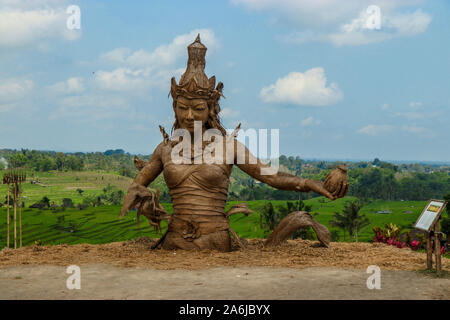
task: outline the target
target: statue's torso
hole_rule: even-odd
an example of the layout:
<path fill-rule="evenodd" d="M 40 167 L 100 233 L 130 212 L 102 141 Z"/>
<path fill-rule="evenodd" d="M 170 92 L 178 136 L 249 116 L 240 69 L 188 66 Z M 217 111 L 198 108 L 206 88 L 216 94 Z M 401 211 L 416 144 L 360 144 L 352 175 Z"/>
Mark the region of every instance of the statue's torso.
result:
<path fill-rule="evenodd" d="M 164 146 L 161 157 L 163 165 L 163 170 L 164 178 L 169 189 L 175 214 L 224 215 L 224 208 L 227 197 L 229 184 L 229 178 L 231 171 L 231 165 L 223 164 L 208 164 L 204 163 L 198 164 L 178 164 L 172 161 L 171 154 L 172 146 Z"/>
<path fill-rule="evenodd" d="M 228 234 L 229 222 L 224 212 L 228 191 L 229 181 L 232 165 L 222 164 L 177 164 L 172 161 L 171 154 L 172 147 L 168 145 L 163 147 L 161 156 L 164 178 L 169 189 L 174 211 L 169 223 L 169 229 L 170 235 L 166 246 L 178 247 L 190 244 L 185 243 L 190 242 L 200 248 L 209 246 L 209 244 L 201 244 L 212 240 L 207 237 L 220 238 L 215 240 L 223 243 L 224 251 L 229 251 L 228 244 L 230 240 Z M 175 240 L 176 245 L 172 244 Z"/>
<path fill-rule="evenodd" d="M 229 182 L 229 178 L 224 170 L 217 165 L 197 164 L 176 164 L 169 162 L 164 165 L 164 177 L 169 189 L 175 214 L 219 215 L 223 217 L 225 204 L 227 197 Z"/>

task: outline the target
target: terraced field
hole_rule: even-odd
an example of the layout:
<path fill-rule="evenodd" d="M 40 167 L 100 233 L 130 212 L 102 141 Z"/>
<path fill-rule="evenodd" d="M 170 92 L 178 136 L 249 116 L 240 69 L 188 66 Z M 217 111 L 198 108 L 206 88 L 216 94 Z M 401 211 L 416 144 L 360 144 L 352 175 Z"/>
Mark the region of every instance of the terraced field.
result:
<path fill-rule="evenodd" d="M 61 204 L 63 198 L 71 198 L 75 204 L 82 202 L 84 197 L 99 194 L 109 184 L 114 186 L 126 192 L 133 179 L 127 177 L 121 176 L 114 172 L 94 171 L 75 171 L 73 172 L 47 172 L 31 175 L 31 173 L 27 174 L 27 181 L 22 184 L 23 192 L 22 200 L 26 207 L 40 200 L 44 195 L 57 204 Z M 7 195 L 7 186 L 0 183 L 0 195 Z M 40 184 L 31 184 L 31 180 L 36 180 L 40 180 Z M 80 195 L 76 189 L 82 189 L 84 192 Z"/>
<path fill-rule="evenodd" d="M 137 227 L 136 214 L 132 211 L 120 221 L 118 217 L 120 206 L 101 206 L 99 207 L 91 207 L 84 210 L 70 209 L 61 212 L 49 210 L 43 210 L 24 208 L 22 214 L 23 236 L 23 245 L 30 245 L 38 241 L 44 244 L 58 244 L 65 243 L 69 244 L 86 243 L 94 244 L 128 240 L 144 236 L 159 238 L 163 234 L 154 231 L 144 216 L 141 220 L 141 226 Z M 402 202 L 376 201 L 363 207 L 362 211 L 371 220 L 371 225 L 361 230 L 358 241 L 369 241 L 373 238 L 372 227 L 376 225 L 380 226 L 392 222 L 405 228 L 411 227 L 421 212 L 426 203 L 425 201 L 406 201 Z M 259 224 L 261 209 L 267 201 L 247 201 L 250 209 L 255 212 L 247 217 L 241 214 L 231 216 L 231 226 L 241 237 L 250 238 L 263 238 L 267 235 L 267 231 L 263 230 Z M 316 220 L 333 230 L 329 223 L 335 211 L 341 211 L 346 201 L 353 200 L 348 197 L 331 202 L 321 197 L 305 201 L 312 206 L 312 213 Z M 0 211 L 0 248 L 6 246 L 6 208 L 2 207 Z M 275 205 L 285 205 L 285 201 L 271 201 Z M 168 212 L 172 212 L 171 204 L 163 204 Z M 388 214 L 377 214 L 381 210 L 388 210 L 393 212 Z M 239 202 L 234 201 L 227 203 L 226 209 Z M 340 241 L 344 240 L 342 232 L 339 230 Z M 163 233 L 168 225 L 163 223 Z M 13 240 L 13 232 L 10 236 Z"/>

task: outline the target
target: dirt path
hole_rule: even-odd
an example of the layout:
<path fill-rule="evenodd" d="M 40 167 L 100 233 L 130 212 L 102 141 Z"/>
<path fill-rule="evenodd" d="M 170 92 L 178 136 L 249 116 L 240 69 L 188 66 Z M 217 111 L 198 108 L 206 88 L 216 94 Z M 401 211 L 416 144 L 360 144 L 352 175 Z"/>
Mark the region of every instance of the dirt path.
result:
<path fill-rule="evenodd" d="M 321 268 L 296 269 L 286 268 L 259 267 L 253 268 L 245 267 L 233 268 L 227 267 L 199 270 L 160 270 L 141 268 L 122 268 L 109 265 L 91 264 L 81 267 L 81 290 L 69 290 L 66 286 L 68 275 L 65 267 L 51 266 L 40 266 L 10 267 L 2 270 L 0 276 L 0 299 L 283 299 L 287 300 L 296 299 L 450 299 L 450 279 L 439 279 L 427 277 L 414 272 L 400 271 L 381 271 L 381 289 L 368 290 L 366 283 L 369 274 L 364 270 L 352 270 Z"/>
<path fill-rule="evenodd" d="M 6 249 L 0 251 L 0 299 L 445 299 L 450 300 L 450 278 L 436 278 L 416 271 L 425 269 L 425 254 L 382 244 L 360 243 L 332 243 L 330 248 L 317 247 L 317 242 L 292 240 L 277 248 L 263 248 L 261 239 L 250 240 L 246 250 L 237 250 L 227 253 L 212 251 L 184 251 L 148 250 L 155 239 L 142 238 L 138 240 L 97 245 L 83 244 L 78 245 L 34 246 L 14 250 Z M 65 272 L 68 265 L 78 265 L 81 269 L 81 290 L 68 290 L 65 283 L 70 275 Z M 365 271 L 369 265 L 377 265 L 381 271 L 381 289 L 368 290 L 366 282 L 370 275 Z M 443 270 L 450 272 L 450 259 L 443 259 Z"/>

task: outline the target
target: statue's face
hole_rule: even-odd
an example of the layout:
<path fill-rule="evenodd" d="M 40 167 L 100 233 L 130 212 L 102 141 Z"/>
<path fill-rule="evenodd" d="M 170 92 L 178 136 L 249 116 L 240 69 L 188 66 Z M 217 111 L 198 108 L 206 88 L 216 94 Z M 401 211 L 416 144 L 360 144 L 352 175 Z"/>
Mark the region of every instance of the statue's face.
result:
<path fill-rule="evenodd" d="M 189 99 L 180 96 L 177 99 L 175 111 L 180 127 L 187 130 L 191 133 L 195 132 L 194 131 L 194 121 L 202 121 L 202 127 L 204 127 L 209 115 L 209 111 L 206 99 Z"/>

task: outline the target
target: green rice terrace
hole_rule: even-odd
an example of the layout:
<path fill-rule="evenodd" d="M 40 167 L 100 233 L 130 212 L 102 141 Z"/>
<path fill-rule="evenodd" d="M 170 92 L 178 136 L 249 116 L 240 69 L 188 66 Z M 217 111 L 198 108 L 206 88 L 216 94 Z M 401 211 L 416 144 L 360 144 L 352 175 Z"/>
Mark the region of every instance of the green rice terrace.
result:
<path fill-rule="evenodd" d="M 145 217 L 141 217 L 141 222 L 139 227 L 136 220 L 136 212 L 131 212 L 122 219 L 119 219 L 121 196 L 115 205 L 110 203 L 84 206 L 81 211 L 77 206 L 89 199 L 94 199 L 108 188 L 125 192 L 133 180 L 113 171 L 90 171 L 74 171 L 60 172 L 56 171 L 27 173 L 27 182 L 22 184 L 23 193 L 21 199 L 25 206 L 22 210 L 22 223 L 23 245 L 44 244 L 75 244 L 82 243 L 99 244 L 134 239 L 145 236 L 159 239 L 167 227 L 167 222 L 163 221 L 161 232 L 154 231 Z M 373 237 L 372 227 L 393 223 L 400 227 L 405 231 L 410 230 L 428 201 L 400 201 L 376 200 L 366 202 L 359 212 L 368 218 L 371 223 L 358 230 L 358 241 L 371 241 Z M 276 210 L 281 207 L 286 207 L 287 200 L 242 200 L 240 201 L 229 201 L 226 206 L 226 210 L 235 204 L 245 202 L 254 213 L 247 216 L 239 213 L 230 217 L 231 227 L 241 238 L 265 238 L 271 232 L 261 217 L 265 206 L 269 201 Z M 321 197 L 304 200 L 305 205 L 310 207 L 310 211 L 316 220 L 328 227 L 334 236 L 331 241 L 355 241 L 347 232 L 345 238 L 342 230 L 330 224 L 335 212 L 342 212 L 344 205 L 358 198 L 350 196 L 334 201 Z M 0 248 L 6 247 L 6 205 L 0 208 Z M 48 197 L 53 207 L 44 209 L 28 208 L 33 204 L 41 200 L 44 196 Z M 167 190 L 163 179 L 160 175 L 150 186 L 163 191 Z M 72 200 L 74 208 L 60 208 L 64 197 Z M 0 196 L 5 197 L 7 193 L 7 186 L 0 183 Z M 172 214 L 172 204 L 162 201 L 166 210 Z M 11 244 L 14 240 L 13 229 L 13 219 L 11 220 Z M 231 184 L 230 191 L 238 191 L 236 185 Z M 12 219 L 14 209 L 10 209 Z M 309 235 L 315 237 L 312 231 Z"/>
<path fill-rule="evenodd" d="M 32 177 L 30 173 L 27 174 L 27 182 L 22 184 L 23 195 L 22 200 L 26 207 L 38 201 L 44 196 L 46 196 L 59 205 L 64 198 L 70 198 L 75 203 L 81 203 L 85 197 L 97 195 L 104 188 L 109 184 L 121 190 L 126 191 L 133 179 L 125 177 L 113 172 L 99 171 L 83 171 L 75 172 L 69 171 L 67 172 L 44 172 L 34 173 Z M 7 185 L 0 184 L 0 195 L 7 195 Z M 34 184 L 29 183 L 32 181 L 40 181 Z M 78 189 L 84 191 L 79 194 Z"/>
<path fill-rule="evenodd" d="M 141 217 L 140 228 L 137 224 L 135 212 L 131 211 L 122 220 L 118 217 L 121 206 L 106 206 L 90 207 L 83 210 L 75 208 L 68 208 L 64 211 L 54 210 L 43 210 L 26 208 L 22 209 L 22 220 L 23 246 L 30 245 L 35 243 L 46 244 L 68 244 L 87 243 L 94 244 L 128 240 L 146 236 L 159 238 L 167 227 L 167 223 L 163 221 L 162 226 L 162 232 L 155 232 L 148 222 L 145 217 Z M 376 201 L 365 206 L 360 211 L 370 219 L 371 224 L 360 231 L 359 241 L 370 241 L 373 237 L 372 226 L 382 226 L 386 223 L 394 223 L 405 228 L 410 228 L 420 214 L 426 203 L 425 201 L 406 201 L 402 202 L 388 201 Z M 246 238 L 264 238 L 269 232 L 262 228 L 260 222 L 260 213 L 263 206 L 269 201 L 263 200 L 247 201 L 248 207 L 255 212 L 246 217 L 243 213 L 231 216 L 231 226 L 239 236 Z M 329 224 L 334 212 L 342 210 L 345 202 L 353 198 L 347 197 L 331 202 L 321 197 L 304 201 L 313 208 L 311 212 L 317 221 L 327 226 L 331 230 L 337 230 L 339 234 L 339 240 L 343 241 L 343 235 L 341 230 L 333 228 Z M 0 211 L 0 232 L 2 236 L 0 240 L 0 247 L 6 246 L 6 208 L 2 207 Z M 271 203 L 275 205 L 284 205 L 286 201 L 276 200 Z M 162 204 L 170 214 L 172 210 L 171 204 Z M 241 201 L 234 201 L 227 203 L 226 209 L 235 204 Z M 380 214 L 375 212 L 387 210 L 393 212 L 388 214 Z M 350 240 L 347 234 L 347 241 Z"/>

